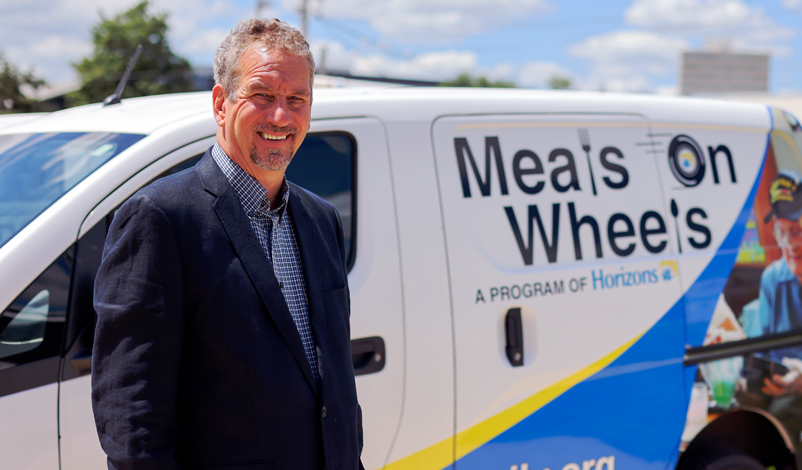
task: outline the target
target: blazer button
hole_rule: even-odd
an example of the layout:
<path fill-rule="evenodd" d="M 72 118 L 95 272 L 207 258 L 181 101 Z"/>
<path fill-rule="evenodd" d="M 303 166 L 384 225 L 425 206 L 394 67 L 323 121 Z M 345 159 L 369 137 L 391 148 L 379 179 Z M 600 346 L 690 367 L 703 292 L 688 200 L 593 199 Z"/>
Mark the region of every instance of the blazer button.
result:
<path fill-rule="evenodd" d="M 322 409 L 321 416 L 322 418 L 326 418 L 327 414 L 327 410 L 325 406 Z"/>

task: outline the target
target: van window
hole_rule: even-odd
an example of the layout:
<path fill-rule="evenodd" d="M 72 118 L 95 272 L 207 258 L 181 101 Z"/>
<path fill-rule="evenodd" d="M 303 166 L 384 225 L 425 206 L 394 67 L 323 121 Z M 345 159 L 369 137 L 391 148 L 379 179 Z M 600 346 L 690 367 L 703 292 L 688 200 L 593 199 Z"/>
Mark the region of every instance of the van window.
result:
<path fill-rule="evenodd" d="M 43 289 L 34 296 L 9 322 L 0 335 L 0 358 L 26 352 L 36 348 L 42 343 L 49 310 L 49 293 L 48 289 Z"/>
<path fill-rule="evenodd" d="M 144 137 L 143 135 L 111 133 L 45 133 L 41 134 L 21 134 L 0 136 L 0 248 L 45 210 L 85 178 L 111 159 Z"/>
<path fill-rule="evenodd" d="M 0 370 L 5 369 L 59 355 L 68 300 L 75 250 L 73 245 L 54 262 L 0 314 Z"/>
<path fill-rule="evenodd" d="M 347 265 L 352 266 L 354 257 L 353 238 L 355 219 L 353 207 L 355 182 L 354 172 L 355 166 L 356 144 L 352 135 L 341 132 L 308 134 L 286 171 L 286 179 L 320 196 L 335 206 L 339 213 L 343 224 Z"/>

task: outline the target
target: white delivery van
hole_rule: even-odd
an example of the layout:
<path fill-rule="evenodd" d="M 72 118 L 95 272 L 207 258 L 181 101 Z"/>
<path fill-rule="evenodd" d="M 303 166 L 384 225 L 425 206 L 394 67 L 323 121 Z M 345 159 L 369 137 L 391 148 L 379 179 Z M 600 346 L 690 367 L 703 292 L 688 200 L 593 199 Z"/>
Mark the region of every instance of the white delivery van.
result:
<path fill-rule="evenodd" d="M 802 171 L 802 132 L 795 118 L 778 109 L 710 100 L 612 94 L 510 90 L 413 88 L 394 90 L 316 90 L 311 130 L 286 176 L 328 199 L 341 211 L 348 239 L 354 364 L 365 429 L 364 463 L 368 469 L 593 470 L 731 468 L 796 469 L 802 428 L 802 313 L 794 240 L 802 240 L 802 228 L 788 222 Z M 157 178 L 190 166 L 213 143 L 216 130 L 208 92 L 132 99 L 111 106 L 89 105 L 2 127 L 0 137 L 0 469 L 104 469 L 91 413 L 89 377 L 93 331 L 92 287 L 108 225 L 116 209 L 137 190 Z M 792 229 L 778 230 L 780 218 Z"/>

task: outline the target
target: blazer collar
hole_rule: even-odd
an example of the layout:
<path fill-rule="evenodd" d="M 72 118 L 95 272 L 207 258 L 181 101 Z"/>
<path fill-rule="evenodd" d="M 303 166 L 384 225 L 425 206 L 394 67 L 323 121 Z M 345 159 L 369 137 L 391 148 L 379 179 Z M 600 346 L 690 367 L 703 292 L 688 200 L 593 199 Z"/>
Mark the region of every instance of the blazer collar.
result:
<path fill-rule="evenodd" d="M 318 389 L 298 331 L 275 276 L 272 264 L 263 252 L 247 216 L 235 191 L 212 157 L 208 150 L 206 154 L 195 166 L 205 190 L 216 197 L 213 207 L 243 266 L 255 289 L 302 370 L 310 386 L 317 393 Z M 309 287 L 309 275 L 306 271 L 307 261 L 303 249 L 299 246 L 307 280 L 307 294 L 310 299 L 310 316 L 312 291 Z M 303 231 L 298 227 L 298 233 Z"/>

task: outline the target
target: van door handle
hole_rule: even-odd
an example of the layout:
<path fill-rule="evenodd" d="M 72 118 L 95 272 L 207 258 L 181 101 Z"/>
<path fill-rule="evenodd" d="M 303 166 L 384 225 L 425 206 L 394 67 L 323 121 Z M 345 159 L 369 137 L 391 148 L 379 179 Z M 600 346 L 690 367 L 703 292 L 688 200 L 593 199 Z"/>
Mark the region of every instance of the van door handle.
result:
<path fill-rule="evenodd" d="M 513 308 L 507 311 L 505 320 L 506 354 L 508 359 L 513 367 L 522 366 L 524 363 L 523 332 L 521 314 L 520 308 Z"/>
<path fill-rule="evenodd" d="M 355 375 L 363 375 L 378 372 L 384 368 L 386 360 L 384 339 L 378 336 L 355 339 L 351 341 L 351 349 L 352 361 Z"/>

